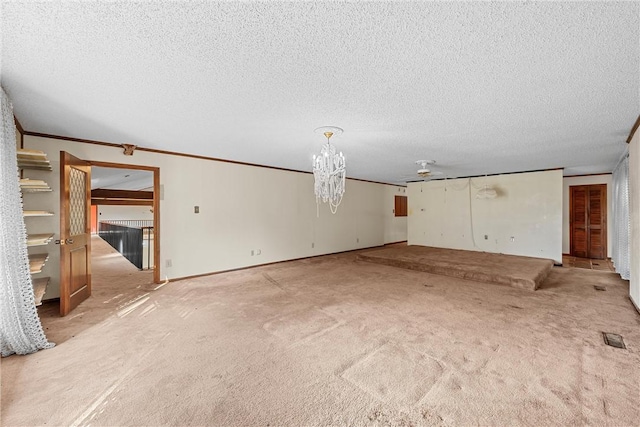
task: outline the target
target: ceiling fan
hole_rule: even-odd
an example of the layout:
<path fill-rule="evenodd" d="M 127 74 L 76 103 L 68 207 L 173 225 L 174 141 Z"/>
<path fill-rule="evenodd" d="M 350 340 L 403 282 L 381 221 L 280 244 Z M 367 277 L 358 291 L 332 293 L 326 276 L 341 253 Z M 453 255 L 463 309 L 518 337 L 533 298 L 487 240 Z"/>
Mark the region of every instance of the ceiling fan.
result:
<path fill-rule="evenodd" d="M 429 166 L 433 165 L 437 162 L 434 160 L 419 160 L 414 162 L 421 167 L 416 171 L 416 175 L 410 176 L 405 179 L 406 182 L 413 182 L 428 181 L 432 179 L 436 176 L 442 175 L 442 172 L 438 171 L 430 170 Z"/>

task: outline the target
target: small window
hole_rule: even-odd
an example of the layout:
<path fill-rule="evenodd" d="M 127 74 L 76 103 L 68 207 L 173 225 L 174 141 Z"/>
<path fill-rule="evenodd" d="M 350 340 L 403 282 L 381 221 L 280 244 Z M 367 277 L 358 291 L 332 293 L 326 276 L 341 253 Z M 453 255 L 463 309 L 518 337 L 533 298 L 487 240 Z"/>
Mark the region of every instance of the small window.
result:
<path fill-rule="evenodd" d="M 407 196 L 397 196 L 396 194 L 395 199 L 395 207 L 394 211 L 396 217 L 400 217 L 407 216 Z"/>

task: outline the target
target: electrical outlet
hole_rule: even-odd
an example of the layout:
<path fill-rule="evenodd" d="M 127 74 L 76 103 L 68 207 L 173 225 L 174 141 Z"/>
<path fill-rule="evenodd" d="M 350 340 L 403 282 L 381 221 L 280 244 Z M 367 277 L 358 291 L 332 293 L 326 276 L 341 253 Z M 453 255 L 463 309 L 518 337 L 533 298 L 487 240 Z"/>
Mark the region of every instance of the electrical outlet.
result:
<path fill-rule="evenodd" d="M 314 248 L 315 247 L 315 243 L 312 242 L 311 244 L 311 248 Z"/>
<path fill-rule="evenodd" d="M 357 243 L 359 243 L 359 238 L 355 239 L 357 240 Z"/>
<path fill-rule="evenodd" d="M 254 256 L 255 252 L 254 254 L 254 250 L 251 250 L 251 256 Z"/>
<path fill-rule="evenodd" d="M 261 249 L 257 249 L 257 255 L 261 255 Z"/>
<path fill-rule="evenodd" d="M 485 240 L 488 240 L 488 235 L 485 234 L 484 237 Z"/>
<path fill-rule="evenodd" d="M 510 237 L 511 242 L 514 242 L 515 241 L 515 237 L 513 236 Z"/>
<path fill-rule="evenodd" d="M 172 267 L 172 261 L 171 259 L 167 259 L 165 262 L 165 266 L 168 268 Z"/>
<path fill-rule="evenodd" d="M 199 213 L 199 206 L 194 206 L 194 213 L 197 214 Z"/>

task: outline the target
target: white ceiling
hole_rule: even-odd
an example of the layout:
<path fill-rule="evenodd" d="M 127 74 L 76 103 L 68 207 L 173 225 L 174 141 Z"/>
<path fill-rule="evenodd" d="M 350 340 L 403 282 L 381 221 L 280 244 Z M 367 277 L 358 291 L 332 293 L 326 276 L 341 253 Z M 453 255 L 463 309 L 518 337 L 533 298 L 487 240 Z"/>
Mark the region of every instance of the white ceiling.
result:
<path fill-rule="evenodd" d="M 311 156 L 319 150 L 324 139 L 312 131 L 319 126 L 335 125 L 346 131 L 332 142 L 346 154 L 348 177 L 398 183 L 416 170 L 415 159 L 437 159 L 436 169 L 450 177 L 565 167 L 565 175 L 610 172 L 626 148 L 625 140 L 640 111 L 640 6 L 639 2 L 507 2 L 503 3 L 399 2 L 62 2 L 2 1 L 2 84 L 13 101 L 16 116 L 27 131 L 142 146 L 307 171 L 311 170 Z"/>
<path fill-rule="evenodd" d="M 91 189 L 131 190 L 148 190 L 153 191 L 153 172 L 144 170 L 138 170 L 114 168 L 100 167 L 93 166 L 91 169 Z"/>

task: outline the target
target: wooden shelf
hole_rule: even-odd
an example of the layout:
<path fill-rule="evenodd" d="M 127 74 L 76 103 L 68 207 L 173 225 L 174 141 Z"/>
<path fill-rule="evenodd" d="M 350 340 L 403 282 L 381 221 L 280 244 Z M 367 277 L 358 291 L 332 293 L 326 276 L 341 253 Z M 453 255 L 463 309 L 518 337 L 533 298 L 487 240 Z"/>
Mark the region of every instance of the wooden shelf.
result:
<path fill-rule="evenodd" d="M 41 277 L 43 278 L 32 279 L 33 286 L 36 306 L 40 306 L 42 303 L 42 299 L 45 293 L 51 277 Z"/>
<path fill-rule="evenodd" d="M 17 166 L 21 169 L 44 170 L 45 171 L 51 171 L 53 170 L 51 166 L 49 165 L 42 165 L 26 164 L 19 162 Z"/>
<path fill-rule="evenodd" d="M 42 151 L 38 150 L 34 150 L 21 148 L 17 150 L 17 158 L 20 159 L 25 159 L 46 160 L 47 158 L 46 154 Z"/>
<path fill-rule="evenodd" d="M 22 178 L 24 179 L 20 179 L 20 188 L 22 192 L 41 192 L 43 191 L 48 192 L 52 191 L 49 185 L 45 181 L 41 180 L 37 180 L 26 178 Z"/>
<path fill-rule="evenodd" d="M 51 165 L 44 152 L 37 150 L 31 150 L 21 149 L 17 151 L 17 155 L 18 167 L 22 169 L 27 169 L 46 170 L 51 171 L 52 169 Z"/>
<path fill-rule="evenodd" d="M 54 234 L 44 233 L 46 234 L 29 234 L 27 237 L 27 246 L 30 247 L 37 246 L 41 246 L 49 244 L 53 238 Z"/>
<path fill-rule="evenodd" d="M 37 188 L 39 189 L 31 188 L 21 188 L 21 191 L 24 193 L 33 193 L 46 192 L 50 192 L 53 190 L 50 188 Z"/>
<path fill-rule="evenodd" d="M 49 256 L 48 254 L 32 254 L 34 255 L 29 255 L 30 271 L 31 274 L 36 274 L 41 272 Z"/>
<path fill-rule="evenodd" d="M 23 216 L 26 217 L 40 217 L 53 216 L 54 214 L 53 212 L 37 210 L 24 210 L 23 212 Z"/>

